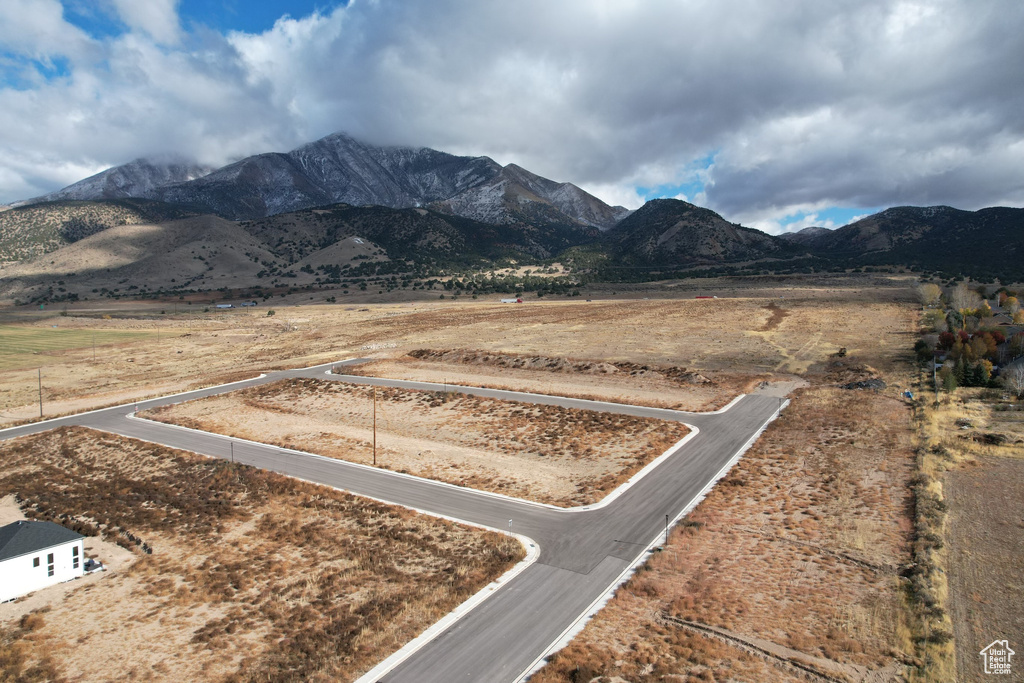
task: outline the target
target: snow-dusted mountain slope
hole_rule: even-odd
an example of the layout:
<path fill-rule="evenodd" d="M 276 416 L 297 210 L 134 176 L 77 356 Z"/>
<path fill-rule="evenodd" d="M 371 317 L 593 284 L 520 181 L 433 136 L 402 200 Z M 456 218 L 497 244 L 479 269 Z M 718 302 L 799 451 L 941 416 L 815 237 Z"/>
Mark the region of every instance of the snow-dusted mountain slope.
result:
<path fill-rule="evenodd" d="M 44 201 L 117 199 L 128 198 L 152 198 L 158 189 L 170 184 L 191 181 L 206 175 L 214 169 L 180 158 L 166 157 L 139 158 L 125 164 L 104 171 L 75 183 L 58 191 L 30 200 L 33 203 Z"/>
<path fill-rule="evenodd" d="M 428 148 L 388 147 L 367 144 L 338 132 L 287 153 L 267 153 L 249 157 L 214 171 L 183 164 L 161 166 L 141 159 L 106 171 L 44 198 L 94 199 L 133 196 L 196 206 L 230 219 L 252 219 L 311 207 L 341 203 L 404 208 L 430 205 L 452 214 L 495 223 L 559 224 L 608 229 L 629 212 L 621 207 L 611 207 L 572 184 L 552 182 L 512 164 L 504 168 L 489 158 L 456 156 Z"/>

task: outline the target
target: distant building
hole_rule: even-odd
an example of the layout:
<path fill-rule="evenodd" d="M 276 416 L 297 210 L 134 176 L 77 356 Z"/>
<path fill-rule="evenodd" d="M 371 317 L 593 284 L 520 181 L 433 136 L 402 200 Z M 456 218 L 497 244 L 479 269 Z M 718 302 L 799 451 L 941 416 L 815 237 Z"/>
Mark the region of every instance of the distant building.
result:
<path fill-rule="evenodd" d="M 217 304 L 216 307 L 218 309 L 229 309 L 234 308 L 233 304 Z"/>
<path fill-rule="evenodd" d="M 51 522 L 31 521 L 18 521 L 0 528 L 0 602 L 8 601 L 54 584 L 70 580 L 84 575 L 84 536 Z"/>

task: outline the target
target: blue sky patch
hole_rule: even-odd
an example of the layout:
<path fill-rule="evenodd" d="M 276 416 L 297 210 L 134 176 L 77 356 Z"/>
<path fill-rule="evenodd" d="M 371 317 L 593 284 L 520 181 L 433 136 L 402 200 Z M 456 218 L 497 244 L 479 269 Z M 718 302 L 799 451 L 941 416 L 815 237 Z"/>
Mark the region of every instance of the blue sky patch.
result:
<path fill-rule="evenodd" d="M 287 14 L 296 20 L 310 15 L 315 11 L 326 14 L 348 3 L 334 0 L 183 0 L 178 9 L 183 26 L 187 27 L 192 23 L 201 24 L 224 33 L 231 31 L 240 31 L 248 33 L 261 33 L 271 28 L 278 19 Z"/>

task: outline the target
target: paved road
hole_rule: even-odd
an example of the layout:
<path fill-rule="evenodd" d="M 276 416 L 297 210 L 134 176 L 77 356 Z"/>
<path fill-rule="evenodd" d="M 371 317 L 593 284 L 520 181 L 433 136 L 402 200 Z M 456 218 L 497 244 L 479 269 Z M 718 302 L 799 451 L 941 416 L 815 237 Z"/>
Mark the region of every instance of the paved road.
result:
<path fill-rule="evenodd" d="M 541 550 L 539 560 L 380 680 L 390 683 L 446 683 L 457 681 L 497 683 L 516 680 L 616 581 L 664 530 L 666 515 L 674 520 L 780 409 L 780 398 L 747 395 L 720 414 L 700 414 L 498 390 L 447 385 L 447 389 L 484 396 L 676 420 L 697 427 L 699 432 L 678 451 L 607 506 L 583 511 L 561 510 L 251 442 L 233 441 L 225 437 L 128 417 L 131 407 L 123 406 L 0 431 L 0 440 L 67 425 L 80 425 L 221 458 L 232 456 L 239 462 L 458 519 L 505 530 L 511 519 L 514 531 L 536 540 Z M 325 374 L 335 363 L 306 369 L 277 372 L 235 384 L 139 402 L 139 410 L 207 396 L 292 377 L 309 377 L 438 391 L 440 384 Z"/>

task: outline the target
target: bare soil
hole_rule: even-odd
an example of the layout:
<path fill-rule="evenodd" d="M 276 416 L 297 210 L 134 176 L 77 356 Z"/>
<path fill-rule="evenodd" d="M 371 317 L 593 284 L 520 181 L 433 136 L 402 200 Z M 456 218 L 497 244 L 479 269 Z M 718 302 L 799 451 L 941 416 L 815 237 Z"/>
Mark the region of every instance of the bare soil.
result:
<path fill-rule="evenodd" d="M 798 391 L 792 403 L 728 475 L 671 535 L 667 549 L 651 558 L 567 648 L 558 653 L 534 679 L 543 683 L 595 679 L 642 681 L 671 680 L 741 681 L 788 680 L 889 680 L 901 668 L 892 653 L 907 650 L 898 567 L 908 561 L 911 526 L 908 485 L 914 468 L 908 407 L 884 395 L 820 387 Z M 787 664 L 790 660 L 814 670 L 815 676 Z"/>
<path fill-rule="evenodd" d="M 394 374 L 406 371 L 401 357 L 417 349 L 471 349 L 483 352 L 683 368 L 715 382 L 683 388 L 655 383 L 647 376 L 604 378 L 581 373 L 526 373 L 516 368 L 458 365 L 411 368 L 433 378 L 468 384 L 476 382 L 573 395 L 600 395 L 612 400 L 662 401 L 696 410 L 717 406 L 753 379 L 804 372 L 825 361 L 841 347 L 886 374 L 899 350 L 912 348 L 913 309 L 901 303 L 911 290 L 907 281 L 866 277 L 832 280 L 773 279 L 769 282 L 701 281 L 696 286 L 718 287 L 723 298 L 708 301 L 689 298 L 640 299 L 639 293 L 650 291 L 662 296 L 691 297 L 686 282 L 648 288 L 624 286 L 605 301 L 535 300 L 516 305 L 484 301 L 411 301 L 387 303 L 325 304 L 320 294 L 262 302 L 258 308 L 217 311 L 212 305 L 220 299 L 191 296 L 188 301 L 144 302 L 81 302 L 60 311 L 0 309 L 0 323 L 43 332 L 57 324 L 61 330 L 146 333 L 144 341 L 98 344 L 94 360 L 91 344 L 56 350 L 37 349 L 36 365 L 0 371 L 0 426 L 39 417 L 38 367 L 41 371 L 44 415 L 52 416 L 254 376 L 269 369 L 306 366 L 360 356 L 399 360 Z"/>
<path fill-rule="evenodd" d="M 594 503 L 683 438 L 689 430 L 680 423 L 445 393 L 373 388 L 336 381 L 303 379 L 280 382 L 144 412 L 142 416 L 207 431 L 288 447 L 366 464 L 373 463 L 374 398 L 376 394 L 377 465 L 451 483 L 564 506 Z"/>
<path fill-rule="evenodd" d="M 23 512 L 127 545 L 136 557 L 132 564 L 97 581 L 77 580 L 62 597 L 13 621 L 0 621 L 0 680 L 317 681 L 353 680 L 510 567 L 524 551 L 507 536 L 476 530 L 259 470 L 79 428 L 67 428 L 0 444 L 0 495 L 18 494 Z"/>
<path fill-rule="evenodd" d="M 379 360 L 356 366 L 346 366 L 336 369 L 340 373 L 432 382 L 461 384 L 659 407 L 689 411 L 713 410 L 724 406 L 738 395 L 749 392 L 761 382 L 771 378 L 770 374 L 716 373 L 714 381 L 696 371 L 678 367 L 617 361 L 613 362 L 557 357 L 499 353 L 465 349 L 443 350 L 417 349 L 399 358 Z"/>
<path fill-rule="evenodd" d="M 1021 558 L 1024 537 L 1024 459 L 998 456 L 979 456 L 946 473 L 944 487 L 948 509 L 947 529 L 950 605 L 953 619 L 956 650 L 957 678 L 962 683 L 987 680 L 980 651 L 996 639 L 1008 639 L 1011 649 L 1022 653 L 1024 626 L 1024 563 Z M 999 676 L 1006 680 L 1024 680 L 1024 667 L 1016 655 L 1011 662 L 1012 676 Z"/>

